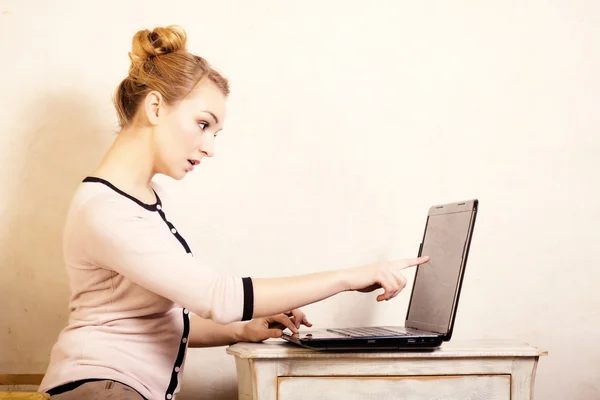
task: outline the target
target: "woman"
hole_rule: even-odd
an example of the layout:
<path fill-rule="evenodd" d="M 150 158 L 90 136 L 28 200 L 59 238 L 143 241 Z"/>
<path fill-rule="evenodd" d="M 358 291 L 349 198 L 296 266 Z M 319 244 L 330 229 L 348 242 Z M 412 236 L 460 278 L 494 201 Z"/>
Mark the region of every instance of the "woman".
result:
<path fill-rule="evenodd" d="M 170 219 L 162 191 L 151 181 L 156 173 L 180 180 L 200 165 L 203 159 L 214 155 L 215 138 L 223 126 L 229 83 L 203 59 L 186 51 L 186 34 L 181 28 L 173 26 L 137 32 L 134 37 L 129 74 L 119 85 L 114 100 L 122 130 L 95 172 L 82 182 L 72 201 L 64 232 L 64 254 L 72 293 L 69 321 L 53 348 L 49 367 L 40 388 L 56 399 L 173 399 L 179 390 L 187 346 L 219 346 L 241 341 L 257 341 L 280 336 L 284 327 L 296 332 L 300 325 L 312 326 L 297 308 L 348 290 L 370 291 L 384 288 L 377 300 L 390 300 L 407 285 L 401 269 L 426 262 L 428 258 L 379 263 L 354 268 L 279 279 L 257 279 L 223 276 L 197 262 L 182 233 Z"/>

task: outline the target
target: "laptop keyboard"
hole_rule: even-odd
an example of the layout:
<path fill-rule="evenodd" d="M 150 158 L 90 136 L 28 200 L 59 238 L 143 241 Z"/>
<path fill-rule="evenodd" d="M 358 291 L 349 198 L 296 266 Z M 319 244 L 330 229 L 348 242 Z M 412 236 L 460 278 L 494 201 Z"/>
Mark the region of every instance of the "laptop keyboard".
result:
<path fill-rule="evenodd" d="M 406 332 L 399 333 L 399 332 L 389 329 L 381 327 L 365 327 L 363 328 L 351 328 L 331 329 L 327 329 L 327 331 L 333 333 L 349 337 L 355 337 L 378 336 L 403 336 L 412 335 L 412 333 Z"/>

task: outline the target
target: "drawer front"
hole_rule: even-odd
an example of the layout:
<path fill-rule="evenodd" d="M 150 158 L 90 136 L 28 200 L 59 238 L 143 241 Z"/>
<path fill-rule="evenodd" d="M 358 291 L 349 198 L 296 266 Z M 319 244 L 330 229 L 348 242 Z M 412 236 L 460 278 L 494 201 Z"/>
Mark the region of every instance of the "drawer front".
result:
<path fill-rule="evenodd" d="M 473 375 L 471 376 L 425 376 L 403 377 L 278 377 L 278 400 L 429 400 L 510 400 L 510 375 Z"/>

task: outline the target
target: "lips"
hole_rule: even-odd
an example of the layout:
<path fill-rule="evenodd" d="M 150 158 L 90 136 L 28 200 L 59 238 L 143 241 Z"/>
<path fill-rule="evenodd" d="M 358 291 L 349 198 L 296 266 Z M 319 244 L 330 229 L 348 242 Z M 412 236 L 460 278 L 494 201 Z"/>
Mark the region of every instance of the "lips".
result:
<path fill-rule="evenodd" d="M 191 170 L 193 171 L 195 165 L 197 165 L 201 162 L 199 160 L 189 159 L 187 160 Z"/>

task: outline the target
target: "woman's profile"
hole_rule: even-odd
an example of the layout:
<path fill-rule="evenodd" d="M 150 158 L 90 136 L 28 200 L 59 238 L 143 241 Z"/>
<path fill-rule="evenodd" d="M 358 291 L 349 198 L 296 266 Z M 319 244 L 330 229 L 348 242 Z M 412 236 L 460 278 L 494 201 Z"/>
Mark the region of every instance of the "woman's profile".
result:
<path fill-rule="evenodd" d="M 83 180 L 75 193 L 66 219 L 63 240 L 63 251 L 71 292 L 68 324 L 61 332 L 52 350 L 50 363 L 39 390 L 51 394 L 53 399 L 173 399 L 179 392 L 187 347 L 220 346 L 240 341 L 259 341 L 280 336 L 284 326 L 295 332 L 301 324 L 311 325 L 298 308 L 327 298 L 344 291 L 371 291 L 382 288 L 378 301 L 394 298 L 407 285 L 401 270 L 426 262 L 428 257 L 375 263 L 357 267 L 285 278 L 254 279 L 249 276 L 226 276 L 198 262 L 184 235 L 170 216 L 166 194 L 152 179 L 159 173 L 179 181 L 202 164 L 203 159 L 214 156 L 216 138 L 226 119 L 226 103 L 230 88 L 227 80 L 204 59 L 187 51 L 185 31 L 177 25 L 138 31 L 133 37 L 129 73 L 118 86 L 114 99 L 121 130 L 98 167 Z"/>

